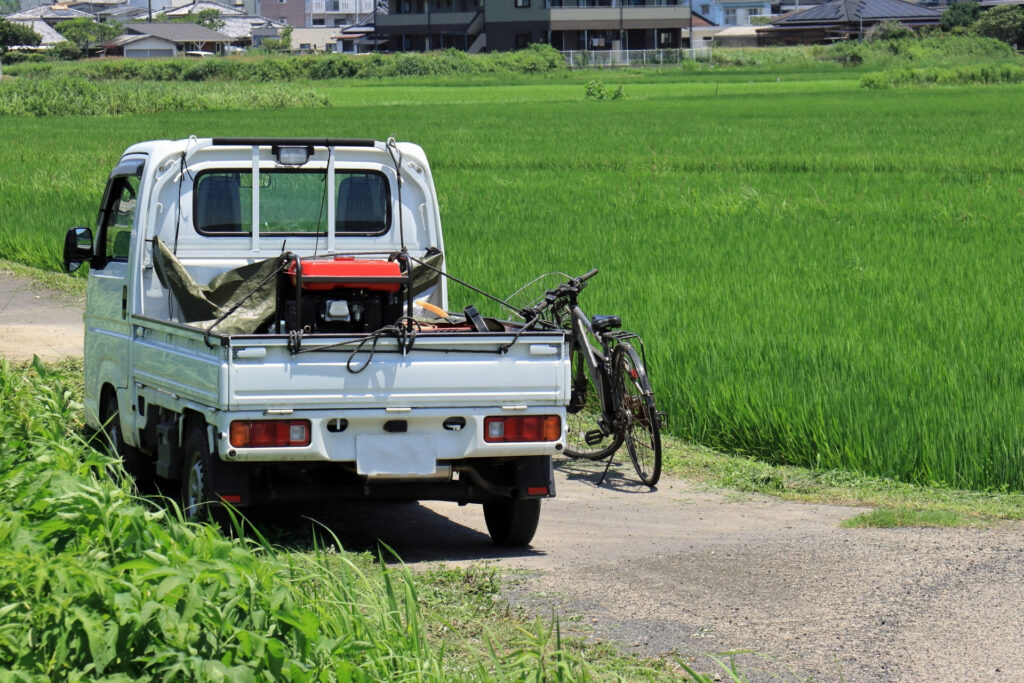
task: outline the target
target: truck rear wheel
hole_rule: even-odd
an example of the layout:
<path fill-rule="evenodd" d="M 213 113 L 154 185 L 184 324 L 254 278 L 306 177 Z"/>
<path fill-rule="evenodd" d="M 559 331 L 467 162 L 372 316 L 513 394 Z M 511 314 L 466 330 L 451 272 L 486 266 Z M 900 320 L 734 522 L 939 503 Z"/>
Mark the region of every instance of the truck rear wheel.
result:
<path fill-rule="evenodd" d="M 485 520 L 488 531 L 495 544 L 508 547 L 520 547 L 529 545 L 536 531 L 539 520 L 541 504 L 541 499 L 526 499 L 516 498 L 506 502 L 498 503 L 485 503 L 483 507 Z"/>
<path fill-rule="evenodd" d="M 184 468 L 182 476 L 181 499 L 184 515 L 188 520 L 216 523 L 225 531 L 229 521 L 229 516 L 218 498 L 214 493 L 212 477 L 213 467 L 212 463 L 213 455 L 209 447 L 205 426 L 200 423 L 193 423 L 188 429 L 183 443 L 184 455 Z"/>

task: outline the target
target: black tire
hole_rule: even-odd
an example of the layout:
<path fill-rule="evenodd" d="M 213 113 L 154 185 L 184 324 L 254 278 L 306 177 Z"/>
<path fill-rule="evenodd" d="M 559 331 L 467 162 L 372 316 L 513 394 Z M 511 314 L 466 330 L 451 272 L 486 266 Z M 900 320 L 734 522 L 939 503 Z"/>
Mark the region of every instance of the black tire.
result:
<path fill-rule="evenodd" d="M 662 449 L 660 435 L 660 419 L 655 407 L 653 392 L 643 364 L 633 346 L 626 341 L 616 347 L 613 357 L 615 387 L 618 397 L 619 418 L 625 435 L 625 443 L 636 472 L 643 483 L 653 488 L 661 477 Z"/>
<path fill-rule="evenodd" d="M 101 413 L 103 444 L 112 455 L 120 459 L 125 472 L 133 478 L 140 492 L 148 492 L 153 486 L 155 471 L 152 463 L 148 461 L 138 449 L 127 445 L 123 439 L 119 416 L 119 409 L 116 394 L 111 392 L 104 401 Z"/>
<path fill-rule="evenodd" d="M 182 473 L 181 490 L 182 511 L 186 518 L 192 521 L 215 523 L 226 531 L 231 518 L 214 492 L 212 477 L 214 469 L 213 460 L 214 456 L 210 450 L 207 439 L 206 426 L 202 422 L 192 421 L 188 426 L 183 445 L 184 465 Z"/>
<path fill-rule="evenodd" d="M 574 349 L 571 358 L 572 395 L 567 409 L 566 442 L 565 454 L 572 459 L 602 460 L 610 456 L 622 445 L 623 437 L 617 433 L 607 435 L 595 445 L 588 444 L 585 439 L 586 434 L 600 430 L 599 420 L 601 413 L 600 397 L 592 380 L 585 361 L 579 349 Z"/>
<path fill-rule="evenodd" d="M 512 547 L 523 547 L 529 545 L 536 532 L 539 520 L 541 505 L 541 499 L 521 499 L 517 498 L 506 502 L 498 503 L 485 503 L 483 507 L 485 520 L 488 531 L 494 543 L 501 546 Z"/>

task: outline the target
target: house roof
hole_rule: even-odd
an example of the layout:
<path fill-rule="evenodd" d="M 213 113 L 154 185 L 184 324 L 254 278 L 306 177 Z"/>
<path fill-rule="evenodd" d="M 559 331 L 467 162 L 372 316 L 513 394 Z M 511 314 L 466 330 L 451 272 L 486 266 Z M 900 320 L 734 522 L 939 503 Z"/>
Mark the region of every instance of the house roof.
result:
<path fill-rule="evenodd" d="M 875 23 L 887 20 L 918 22 L 937 22 L 941 16 L 941 11 L 925 7 L 901 0 L 834 0 L 789 14 L 772 21 L 772 26 L 781 27 L 821 27 L 839 24 L 855 24 L 861 21 Z"/>
<path fill-rule="evenodd" d="M 198 14 L 199 12 L 214 9 L 223 17 L 228 16 L 238 16 L 245 15 L 244 10 L 209 0 L 196 0 L 188 4 L 163 13 L 168 16 L 186 16 L 190 14 Z"/>
<path fill-rule="evenodd" d="M 175 42 L 210 42 L 229 43 L 232 39 L 226 35 L 196 24 L 186 23 L 133 23 L 125 25 L 125 30 L 131 33 L 154 36 Z"/>
<path fill-rule="evenodd" d="M 40 46 L 51 46 L 56 44 L 65 40 L 56 30 L 44 21 L 39 19 L 30 21 L 16 21 L 12 22 L 28 27 L 40 36 L 41 40 Z"/>
<path fill-rule="evenodd" d="M 282 22 L 273 21 L 265 17 L 247 15 L 243 16 L 222 16 L 221 19 L 225 24 L 217 31 L 228 36 L 233 40 L 248 39 L 252 37 L 254 29 L 265 27 L 276 29 L 280 29 L 287 25 Z"/>
<path fill-rule="evenodd" d="M 52 20 L 67 20 L 84 17 L 90 19 L 94 16 L 86 12 L 69 8 L 63 5 L 44 5 L 8 15 L 6 19 L 10 21 Z"/>

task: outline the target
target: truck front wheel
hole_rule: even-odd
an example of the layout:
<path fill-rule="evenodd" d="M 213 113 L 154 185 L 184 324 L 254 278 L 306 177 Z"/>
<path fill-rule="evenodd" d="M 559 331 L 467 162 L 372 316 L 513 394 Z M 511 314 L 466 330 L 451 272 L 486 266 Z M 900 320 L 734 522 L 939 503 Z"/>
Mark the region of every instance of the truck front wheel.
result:
<path fill-rule="evenodd" d="M 536 531 L 539 520 L 541 504 L 541 499 L 526 499 L 516 498 L 502 503 L 485 503 L 483 507 L 485 520 L 488 531 L 494 543 L 498 545 L 510 547 L 520 547 L 529 545 Z"/>
<path fill-rule="evenodd" d="M 181 496 L 183 509 L 186 518 L 191 520 L 213 522 L 225 528 L 228 521 L 228 515 L 214 493 L 212 477 L 213 469 L 212 461 L 213 457 L 208 444 L 205 425 L 197 422 L 189 426 L 183 445 L 184 453 L 184 465 Z"/>
<path fill-rule="evenodd" d="M 153 465 L 135 448 L 126 444 L 123 439 L 116 394 L 111 391 L 104 403 L 102 411 L 103 431 L 106 446 L 110 453 L 121 460 L 124 470 L 135 480 L 137 488 L 143 493 L 149 493 L 153 486 L 154 472 Z"/>

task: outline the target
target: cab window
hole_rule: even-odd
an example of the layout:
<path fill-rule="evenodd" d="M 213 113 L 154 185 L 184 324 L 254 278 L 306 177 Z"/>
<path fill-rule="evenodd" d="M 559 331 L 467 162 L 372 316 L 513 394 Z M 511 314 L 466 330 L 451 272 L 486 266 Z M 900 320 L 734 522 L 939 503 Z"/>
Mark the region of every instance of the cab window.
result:
<path fill-rule="evenodd" d="M 123 176 L 112 179 L 106 206 L 100 217 L 101 252 L 105 261 L 127 261 L 130 249 L 131 232 L 137 207 L 137 199 L 139 187 L 139 178 L 135 176 Z"/>

